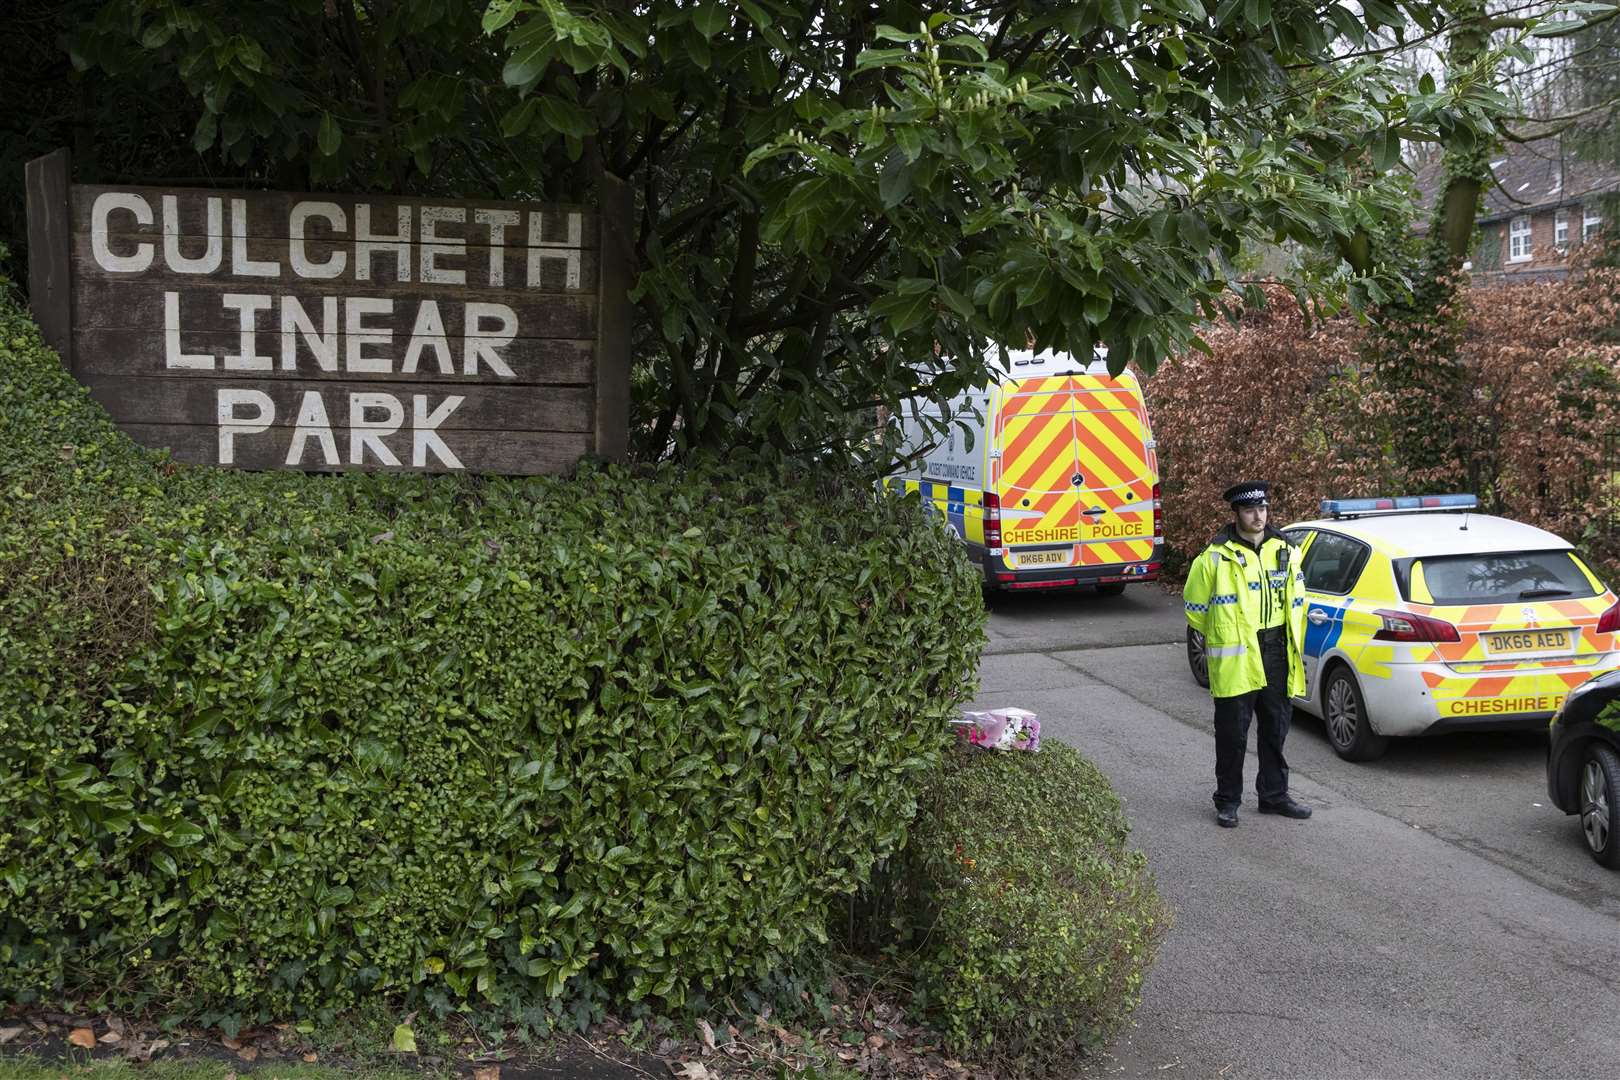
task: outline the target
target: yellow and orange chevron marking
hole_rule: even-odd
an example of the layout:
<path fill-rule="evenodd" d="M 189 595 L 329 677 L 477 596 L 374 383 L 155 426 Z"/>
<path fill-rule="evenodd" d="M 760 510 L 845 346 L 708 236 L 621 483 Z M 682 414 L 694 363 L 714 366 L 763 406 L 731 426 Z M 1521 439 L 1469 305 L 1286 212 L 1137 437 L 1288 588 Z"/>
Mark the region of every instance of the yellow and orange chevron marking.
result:
<path fill-rule="evenodd" d="M 1480 635 L 1493 631 L 1516 629 L 1530 625 L 1593 625 L 1609 602 L 1605 595 L 1595 597 L 1553 601 L 1537 601 L 1532 604 L 1492 604 L 1468 606 L 1460 609 L 1460 614 L 1452 615 L 1459 609 L 1413 605 L 1420 612 L 1433 614 L 1455 625 L 1462 640 L 1454 643 L 1438 643 L 1433 646 L 1436 658 L 1452 664 L 1479 663 L 1483 669 L 1493 666 Z M 1588 634 L 1583 632 L 1577 647 L 1578 656 L 1595 651 Z M 1531 607 L 1539 617 L 1526 621 L 1520 614 L 1520 608 Z M 1556 666 L 1551 660 L 1537 660 L 1538 665 Z"/>
<path fill-rule="evenodd" d="M 1097 565 L 1145 560 L 1151 556 L 1153 463 L 1145 446 L 1147 428 L 1141 398 L 1133 385 L 1094 374 L 1025 379 L 1003 402 L 995 438 L 1003 451 L 996 477 L 1008 515 L 1003 529 L 1009 544 L 1072 538 L 1081 541 L 1080 564 Z M 1085 480 L 1077 489 L 1071 478 L 1077 470 Z M 1083 515 L 1092 508 L 1102 508 L 1103 515 Z"/>
<path fill-rule="evenodd" d="M 1551 712 L 1557 709 L 1570 691 L 1591 677 L 1595 658 L 1587 658 L 1584 664 L 1571 670 L 1552 671 L 1532 670 L 1513 675 L 1483 677 L 1463 674 L 1451 676 L 1429 672 L 1422 673 L 1439 718 L 1486 717 L 1519 713 Z"/>
<path fill-rule="evenodd" d="M 1030 542 L 1026 537 L 1079 539 L 1079 496 L 1070 479 L 1076 468 L 1071 387 L 1073 376 L 1027 379 L 1003 402 L 995 438 L 1002 449 L 998 478 L 1005 513 L 1003 529 L 1008 543 Z"/>
<path fill-rule="evenodd" d="M 1612 598 L 1605 593 L 1595 597 L 1524 604 L 1490 604 L 1453 608 L 1414 604 L 1415 609 L 1456 624 L 1462 641 L 1412 649 L 1411 659 L 1417 663 L 1443 661 L 1455 669 L 1443 672 L 1425 671 L 1421 675 L 1440 718 L 1461 718 L 1554 711 L 1572 689 L 1591 678 L 1598 661 L 1615 646 L 1609 635 L 1596 640 L 1590 630 Z M 1489 656 L 1481 636 L 1489 632 L 1524 628 L 1527 624 L 1572 626 L 1579 631 L 1573 654 L 1565 656 L 1512 658 Z M 1532 608 L 1531 619 L 1522 614 L 1525 608 Z"/>

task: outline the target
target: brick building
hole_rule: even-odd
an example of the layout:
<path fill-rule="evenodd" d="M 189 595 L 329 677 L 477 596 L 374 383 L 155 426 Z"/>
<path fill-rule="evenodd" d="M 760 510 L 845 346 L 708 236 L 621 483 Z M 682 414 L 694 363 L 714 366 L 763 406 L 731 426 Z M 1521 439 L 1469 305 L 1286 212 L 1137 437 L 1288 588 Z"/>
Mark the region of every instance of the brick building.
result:
<path fill-rule="evenodd" d="M 1581 242 L 1592 237 L 1603 225 L 1603 196 L 1620 192 L 1620 166 L 1578 160 L 1561 138 L 1555 136 L 1530 143 L 1507 143 L 1490 159 L 1494 182 L 1486 187 L 1479 221 L 1480 235 L 1471 262 L 1474 284 L 1478 287 L 1513 281 L 1558 280 L 1567 276 L 1570 256 Z M 1426 229 L 1428 215 L 1441 192 L 1443 178 L 1438 160 L 1418 170 L 1416 180 L 1421 196 Z"/>

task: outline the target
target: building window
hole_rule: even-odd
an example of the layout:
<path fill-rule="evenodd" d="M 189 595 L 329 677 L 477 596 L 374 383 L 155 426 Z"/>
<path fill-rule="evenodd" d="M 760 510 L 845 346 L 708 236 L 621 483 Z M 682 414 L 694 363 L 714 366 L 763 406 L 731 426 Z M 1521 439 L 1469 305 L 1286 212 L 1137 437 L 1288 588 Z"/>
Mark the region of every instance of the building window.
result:
<path fill-rule="evenodd" d="M 1513 218 L 1510 224 L 1510 241 L 1509 262 L 1521 262 L 1531 259 L 1531 220 L 1529 216 L 1522 215 Z"/>
<path fill-rule="evenodd" d="M 1598 231 L 1602 224 L 1601 215 L 1595 207 L 1586 207 L 1583 212 L 1583 220 L 1582 241 L 1590 240 Z"/>
<path fill-rule="evenodd" d="M 1558 210 L 1555 216 L 1554 243 L 1561 253 L 1567 250 L 1569 243 L 1569 219 L 1567 210 Z"/>

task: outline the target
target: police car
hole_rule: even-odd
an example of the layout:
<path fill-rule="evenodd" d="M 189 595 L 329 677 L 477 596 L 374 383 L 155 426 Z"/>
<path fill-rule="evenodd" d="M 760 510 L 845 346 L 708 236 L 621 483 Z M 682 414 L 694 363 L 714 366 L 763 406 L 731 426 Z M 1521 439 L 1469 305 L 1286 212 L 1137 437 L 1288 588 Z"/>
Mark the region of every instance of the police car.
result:
<path fill-rule="evenodd" d="M 1306 590 L 1305 696 L 1295 699 L 1295 706 L 1322 719 L 1333 748 L 1344 759 L 1362 762 L 1382 755 L 1390 738 L 1482 729 L 1542 729 L 1574 687 L 1620 666 L 1620 603 L 1565 540 L 1536 527 L 1479 512 L 1472 494 L 1323 501 L 1321 519 L 1289 525 L 1283 532 L 1302 550 Z M 1196 677 L 1203 675 L 1202 643 L 1190 632 L 1187 651 Z"/>

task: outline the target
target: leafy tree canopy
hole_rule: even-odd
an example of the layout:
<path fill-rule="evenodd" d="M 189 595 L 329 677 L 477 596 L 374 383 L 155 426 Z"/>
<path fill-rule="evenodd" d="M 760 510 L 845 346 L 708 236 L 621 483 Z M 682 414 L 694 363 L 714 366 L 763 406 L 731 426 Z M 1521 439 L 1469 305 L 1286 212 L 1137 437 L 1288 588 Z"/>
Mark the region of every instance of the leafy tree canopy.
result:
<path fill-rule="evenodd" d="M 564 199 L 588 198 L 599 174 L 629 184 L 636 196 L 636 437 L 643 455 L 754 444 L 802 454 L 866 454 L 871 408 L 921 393 L 943 396 L 984 379 L 997 343 L 1085 352 L 1104 344 L 1116 368 L 1197 344 L 1196 330 L 1243 281 L 1236 266 L 1247 247 L 1285 241 L 1334 253 L 1294 283 L 1302 300 L 1375 304 L 1406 287 L 1397 265 L 1379 263 L 1367 233 L 1406 213 L 1410 194 L 1397 166 L 1401 138 L 1467 138 L 1504 104 L 1488 80 L 1455 73 L 1443 89 L 1401 90 L 1386 59 L 1390 41 L 1444 30 L 1444 4 L 1411 0 L 1117 0 L 1057 5 L 1036 0 L 731 0 L 495 0 L 482 9 L 450 0 L 82 0 L 64 7 L 64 41 L 77 69 L 171 118 L 183 115 L 190 155 L 243 182 Z M 87 122 L 116 129 L 120 116 L 100 111 Z"/>

